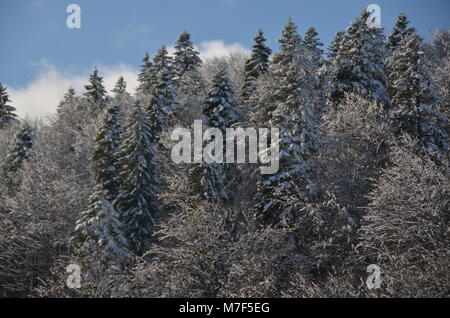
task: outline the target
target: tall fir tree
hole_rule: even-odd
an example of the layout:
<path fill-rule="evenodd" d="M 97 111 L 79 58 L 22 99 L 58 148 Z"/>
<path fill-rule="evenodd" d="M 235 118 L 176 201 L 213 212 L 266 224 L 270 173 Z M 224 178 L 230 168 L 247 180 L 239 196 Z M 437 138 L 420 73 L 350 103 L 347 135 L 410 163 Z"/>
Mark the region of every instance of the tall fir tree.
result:
<path fill-rule="evenodd" d="M 15 136 L 12 146 L 8 153 L 4 162 L 1 166 L 2 180 L 9 193 L 15 193 L 21 182 L 22 177 L 21 170 L 24 162 L 28 160 L 31 152 L 35 148 L 34 129 L 25 124 L 19 130 Z"/>
<path fill-rule="evenodd" d="M 113 201 L 118 195 L 119 189 L 119 181 L 117 176 L 119 171 L 117 159 L 121 138 L 124 131 L 124 120 L 121 106 L 110 106 L 105 112 L 102 125 L 99 130 L 95 139 L 95 148 L 93 154 L 95 183 L 103 189 L 105 193 L 103 196 L 105 200 Z"/>
<path fill-rule="evenodd" d="M 150 93 L 153 87 L 155 80 L 155 75 L 153 71 L 153 66 L 148 53 L 147 52 L 142 60 L 141 69 L 138 75 L 138 79 L 139 85 L 137 91 L 139 92 L 146 93 Z"/>
<path fill-rule="evenodd" d="M 129 244 L 125 236 L 123 223 L 121 221 L 121 217 L 109 201 L 105 199 L 106 194 L 98 184 L 89 199 L 89 204 L 87 209 L 81 213 L 81 217 L 77 222 L 71 242 L 75 248 L 74 253 L 81 261 L 85 265 L 91 270 L 91 274 L 114 273 L 120 272 L 131 262 L 132 258 L 129 248 Z"/>
<path fill-rule="evenodd" d="M 173 63 L 174 67 L 174 74 L 177 81 L 186 73 L 195 72 L 201 66 L 202 62 L 201 58 L 199 56 L 199 52 L 195 49 L 194 45 L 191 41 L 191 36 L 188 32 L 184 31 L 179 37 L 176 42 L 175 45 L 174 59 Z"/>
<path fill-rule="evenodd" d="M 115 85 L 114 89 L 110 90 L 114 93 L 115 93 L 116 97 L 122 95 L 126 94 L 127 93 L 126 89 L 127 85 L 123 77 L 124 76 L 120 76 Z"/>
<path fill-rule="evenodd" d="M 148 103 L 147 110 L 153 125 L 153 131 L 155 138 L 159 138 L 161 134 L 166 130 L 173 115 L 179 106 L 178 101 L 178 97 L 173 80 L 174 76 L 173 77 L 172 58 L 168 55 L 168 51 L 164 45 L 154 57 L 153 62 L 152 72 L 154 72 L 154 83 L 151 95 Z"/>
<path fill-rule="evenodd" d="M 157 185 L 159 182 L 156 176 L 156 170 L 154 137 L 151 123 L 146 112 L 140 104 L 136 103 L 132 108 L 131 112 L 127 120 L 120 148 L 118 163 L 120 165 L 119 176 L 120 183 L 119 195 L 114 204 L 122 218 L 121 220 L 124 225 L 125 236 L 130 245 L 131 250 L 138 255 L 142 255 L 148 248 L 152 227 L 155 223 L 154 219 L 159 208 L 157 200 Z"/>
<path fill-rule="evenodd" d="M 321 43 L 319 38 L 318 37 L 319 34 L 314 27 L 310 27 L 306 32 L 304 41 L 306 50 L 313 64 L 313 65 L 317 70 L 323 65 L 324 61 L 322 56 L 324 52 L 320 47 L 324 45 Z"/>
<path fill-rule="evenodd" d="M 5 87 L 0 83 L 0 129 L 2 129 L 16 120 L 17 115 L 16 114 L 16 109 L 12 106 L 7 104 L 12 101 L 10 100 Z"/>
<path fill-rule="evenodd" d="M 266 38 L 264 37 L 264 33 L 262 29 L 260 29 L 254 39 L 255 43 L 252 48 L 252 52 L 250 58 L 246 62 L 244 70 L 245 74 L 245 78 L 242 93 L 243 98 L 248 101 L 251 95 L 255 89 L 256 81 L 261 75 L 267 72 L 269 66 L 270 58 L 272 51 L 269 47 L 266 46 Z"/>
<path fill-rule="evenodd" d="M 328 62 L 333 62 L 333 61 L 338 55 L 339 50 L 342 48 L 346 37 L 345 31 L 337 31 L 330 44 L 328 48 L 328 52 L 327 56 L 328 58 Z"/>
<path fill-rule="evenodd" d="M 443 149 L 448 149 L 447 136 L 443 127 L 443 119 L 441 114 L 434 108 L 439 98 L 436 92 L 431 85 L 431 77 L 425 65 L 422 47 L 422 40 L 417 33 L 412 32 L 399 42 L 397 49 L 396 48 L 388 59 L 389 79 L 389 90 L 394 108 L 393 115 L 394 128 L 397 133 L 407 133 L 419 139 L 430 153 L 435 154 L 439 154 Z"/>
<path fill-rule="evenodd" d="M 219 70 L 213 78 L 211 87 L 209 91 L 202 109 L 203 115 L 203 124 L 209 128 L 217 128 L 223 133 L 223 139 L 220 141 L 215 140 L 210 142 L 221 142 L 225 146 L 225 140 L 226 129 L 229 128 L 239 120 L 239 116 L 234 99 L 234 90 L 231 82 L 228 77 L 224 67 L 222 65 Z M 212 202 L 223 203 L 230 198 L 230 187 L 232 180 L 232 170 L 230 166 L 218 163 L 209 163 L 205 162 L 195 167 L 190 171 L 191 177 L 191 183 L 195 192 L 203 198 Z M 212 148 L 209 156 L 213 157 Z"/>
<path fill-rule="evenodd" d="M 387 46 L 388 50 L 391 52 L 395 51 L 398 47 L 400 43 L 404 38 L 410 34 L 415 32 L 414 28 L 409 26 L 410 21 L 408 19 L 405 13 L 401 13 L 398 18 L 391 33 L 388 37 Z"/>
<path fill-rule="evenodd" d="M 91 75 L 90 74 L 89 84 L 85 86 L 85 91 L 84 96 L 85 96 L 91 111 L 94 115 L 98 115 L 102 113 L 106 107 L 106 100 L 105 98 L 106 94 L 106 90 L 103 84 L 103 78 L 99 76 L 97 68 L 96 67 Z"/>
<path fill-rule="evenodd" d="M 318 120 L 314 105 L 317 98 L 317 94 L 314 84 L 314 68 L 311 61 L 305 53 L 307 49 L 298 34 L 295 24 L 290 20 L 282 33 L 284 37 L 280 40 L 281 50 L 274 58 L 274 62 L 269 72 L 277 77 L 277 85 L 274 90 L 275 102 L 275 108 L 270 114 L 269 126 L 280 129 L 280 148 L 279 159 L 280 167 L 278 172 L 272 175 L 262 175 L 258 183 L 258 191 L 255 198 L 258 212 L 265 220 L 276 222 L 280 217 L 293 216 L 299 209 L 299 204 L 311 201 L 318 192 L 318 187 L 313 178 L 318 168 L 315 157 L 320 145 L 320 141 L 317 135 Z"/>
<path fill-rule="evenodd" d="M 365 97 L 379 102 L 387 107 L 390 101 L 386 88 L 387 77 L 385 67 L 385 61 L 387 57 L 383 32 L 382 28 L 370 27 L 366 24 L 369 17 L 369 12 L 364 10 L 348 29 L 348 34 L 345 38 L 332 65 L 333 73 L 331 80 L 331 88 L 330 99 L 332 104 L 336 106 L 341 100 L 347 92 L 357 92 Z"/>

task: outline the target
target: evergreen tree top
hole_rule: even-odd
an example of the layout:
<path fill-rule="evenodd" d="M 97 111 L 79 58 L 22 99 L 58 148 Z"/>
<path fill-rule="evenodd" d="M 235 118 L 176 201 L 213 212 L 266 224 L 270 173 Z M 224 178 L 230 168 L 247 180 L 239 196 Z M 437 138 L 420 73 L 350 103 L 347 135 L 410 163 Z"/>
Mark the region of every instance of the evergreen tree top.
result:
<path fill-rule="evenodd" d="M 318 37 L 319 34 L 314 27 L 309 27 L 305 35 L 305 43 L 308 48 L 316 48 L 320 46 L 323 46 L 323 43 L 321 43 L 319 38 Z"/>
<path fill-rule="evenodd" d="M 204 120 L 209 126 L 218 128 L 225 132 L 226 128 L 229 128 L 238 121 L 239 117 L 234 100 L 234 90 L 231 82 L 228 77 L 227 73 L 224 68 L 221 68 L 212 79 L 212 84 L 203 107 Z"/>
<path fill-rule="evenodd" d="M 387 47 L 391 50 L 395 50 L 403 39 L 409 34 L 414 33 L 415 31 L 414 27 L 409 27 L 409 23 L 410 23 L 405 13 L 401 13 L 398 18 L 391 33 L 388 37 L 388 42 Z"/>
<path fill-rule="evenodd" d="M 90 76 L 88 85 L 85 85 L 86 92 L 84 94 L 88 99 L 89 100 L 94 103 L 103 101 L 104 98 L 106 94 L 106 90 L 103 84 L 103 77 L 98 76 L 98 71 L 95 67 L 93 72 Z"/>
<path fill-rule="evenodd" d="M 123 76 L 120 76 L 115 85 L 115 88 L 111 91 L 113 92 L 117 95 L 121 95 L 126 93 L 126 89 L 127 85 L 125 80 L 124 80 Z"/>
<path fill-rule="evenodd" d="M 330 60 L 335 58 L 337 56 L 340 49 L 345 39 L 345 31 L 340 30 L 339 32 L 338 30 L 333 38 L 333 39 L 328 48 L 329 54 L 328 52 L 328 57 Z"/>
<path fill-rule="evenodd" d="M 163 45 L 158 51 L 154 57 L 153 59 L 153 63 L 152 63 L 155 68 L 157 72 L 163 69 L 164 68 L 169 69 L 171 66 L 171 62 L 172 58 L 169 56 L 168 51 L 165 45 Z"/>
<path fill-rule="evenodd" d="M 199 55 L 200 53 L 196 50 L 194 45 L 191 41 L 191 35 L 185 30 L 179 37 L 175 44 L 174 60 L 174 64 L 176 71 L 178 77 L 181 77 L 184 73 L 195 70 L 199 66 L 203 63 Z"/>
<path fill-rule="evenodd" d="M 0 129 L 4 127 L 4 125 L 8 124 L 15 120 L 17 116 L 15 112 L 16 111 L 15 107 L 7 104 L 11 101 L 5 87 L 0 83 Z"/>
<path fill-rule="evenodd" d="M 287 22 L 282 31 L 282 37 L 278 41 L 281 45 L 279 53 L 274 57 L 274 62 L 277 63 L 279 59 L 283 60 L 282 59 L 298 52 L 302 42 L 301 36 L 299 35 L 297 26 L 291 17 Z"/>

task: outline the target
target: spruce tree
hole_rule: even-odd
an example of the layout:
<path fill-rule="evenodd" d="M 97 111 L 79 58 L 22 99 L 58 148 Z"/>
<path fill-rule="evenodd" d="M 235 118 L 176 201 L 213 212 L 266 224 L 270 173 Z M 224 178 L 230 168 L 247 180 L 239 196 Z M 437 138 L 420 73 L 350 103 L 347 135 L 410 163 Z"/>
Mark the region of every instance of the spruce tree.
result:
<path fill-rule="evenodd" d="M 162 71 L 165 70 L 169 71 L 172 76 L 174 75 L 173 66 L 173 59 L 168 53 L 166 46 L 163 45 L 158 51 L 153 58 L 152 62 L 152 66 L 151 71 L 152 69 L 153 74 L 158 74 Z"/>
<path fill-rule="evenodd" d="M 248 100 L 250 96 L 255 89 L 256 80 L 263 74 L 267 72 L 269 65 L 269 61 L 272 50 L 265 45 L 266 40 L 262 29 L 260 29 L 254 39 L 255 43 L 252 48 L 251 56 L 246 62 L 244 70 L 245 72 L 245 78 L 243 87 L 242 91 L 242 95 L 245 100 Z"/>
<path fill-rule="evenodd" d="M 278 41 L 280 44 L 280 51 L 274 56 L 273 61 L 274 64 L 283 65 L 287 65 L 294 60 L 298 54 L 301 47 L 302 40 L 298 32 L 297 26 L 291 17 L 287 22 L 282 31 L 282 37 Z"/>
<path fill-rule="evenodd" d="M 328 49 L 328 54 L 327 54 L 329 62 L 332 62 L 338 55 L 339 50 L 340 50 L 344 43 L 345 39 L 346 36 L 345 31 L 338 31 L 333 38 Z"/>
<path fill-rule="evenodd" d="M 314 27 L 309 27 L 306 33 L 304 41 L 306 50 L 311 59 L 312 62 L 314 66 L 317 70 L 323 65 L 324 61 L 322 55 L 324 51 L 319 47 L 323 46 L 323 44 L 318 37 L 318 33 Z"/>
<path fill-rule="evenodd" d="M 2 129 L 16 120 L 17 115 L 15 113 L 16 109 L 12 106 L 7 104 L 12 101 L 10 100 L 5 87 L 0 83 L 0 129 Z"/>
<path fill-rule="evenodd" d="M 112 89 L 112 92 L 115 93 L 116 97 L 122 95 L 126 94 L 127 93 L 126 89 L 127 85 L 123 77 L 124 76 L 120 76 L 115 85 L 114 89 Z"/>
<path fill-rule="evenodd" d="M 191 37 L 188 32 L 184 31 L 179 37 L 175 44 L 175 49 L 173 65 L 174 65 L 174 74 L 178 81 L 185 73 L 194 72 L 201 66 L 202 62 L 201 58 L 199 56 L 199 52 L 195 48 L 191 41 Z"/>
<path fill-rule="evenodd" d="M 388 48 L 390 52 L 392 52 L 397 49 L 401 41 L 408 35 L 415 32 L 414 28 L 408 26 L 410 22 L 406 16 L 405 13 L 401 13 L 398 18 L 391 33 L 388 37 L 387 48 Z"/>
<path fill-rule="evenodd" d="M 394 127 L 397 133 L 406 133 L 419 139 L 430 153 L 437 154 L 441 151 L 448 148 L 447 141 L 447 136 L 443 127 L 443 119 L 441 114 L 434 108 L 439 99 L 438 95 L 431 86 L 431 78 L 425 65 L 422 49 L 422 39 L 413 31 L 401 41 L 388 59 L 388 67 L 390 71 L 389 78 L 389 90 L 394 109 L 393 114 Z"/>
<path fill-rule="evenodd" d="M 35 141 L 34 140 L 34 129 L 29 126 L 25 124 L 19 130 L 15 136 L 14 141 L 11 148 L 8 153 L 4 162 L 1 166 L 1 170 L 3 177 L 3 182 L 11 193 L 15 192 L 20 184 L 21 178 L 21 170 L 24 162 L 28 160 L 31 152 L 34 148 Z"/>
<path fill-rule="evenodd" d="M 94 168 L 95 182 L 104 190 L 105 194 L 103 195 L 104 199 L 111 201 L 117 197 L 119 189 L 119 181 L 117 177 L 119 169 L 117 159 L 117 154 L 119 149 L 121 137 L 124 130 L 124 120 L 121 106 L 110 106 L 105 112 L 102 125 L 99 130 L 95 139 L 95 149 L 93 155 L 93 159 L 95 164 Z"/>
<path fill-rule="evenodd" d="M 317 135 L 318 120 L 314 105 L 317 99 L 317 94 L 314 84 L 314 70 L 311 61 L 305 53 L 307 49 L 298 34 L 294 23 L 290 20 L 282 33 L 284 37 L 280 40 L 281 50 L 274 58 L 275 63 L 271 66 L 270 73 L 278 79 L 274 92 L 275 109 L 270 114 L 269 126 L 280 129 L 280 152 L 279 156 L 280 168 L 278 172 L 272 175 L 263 175 L 258 183 L 258 191 L 255 198 L 259 214 L 267 221 L 276 221 L 280 217 L 293 216 L 301 203 L 309 202 L 318 194 L 318 188 L 313 179 L 317 171 L 317 165 L 315 161 L 315 156 L 320 146 L 320 141 Z"/>
<path fill-rule="evenodd" d="M 121 220 L 124 225 L 125 236 L 130 245 L 130 247 L 136 254 L 141 255 L 148 249 L 152 226 L 155 222 L 154 219 L 159 207 L 157 200 L 157 185 L 159 181 L 156 176 L 156 171 L 154 138 L 152 130 L 152 125 L 147 114 L 138 102 L 132 108 L 131 112 L 127 120 L 120 148 L 118 162 L 120 166 L 119 175 L 120 184 L 119 195 L 114 204 L 122 218 Z"/>
<path fill-rule="evenodd" d="M 71 241 L 74 245 L 75 249 L 75 254 L 84 264 L 88 265 L 92 273 L 98 274 L 103 272 L 110 273 L 120 272 L 125 266 L 129 264 L 132 258 L 129 249 L 129 245 L 124 233 L 123 223 L 121 221 L 121 217 L 109 201 L 105 199 L 106 193 L 102 191 L 101 186 L 97 185 L 89 199 L 89 204 L 87 209 L 82 213 L 81 217 L 76 223 L 74 234 Z"/>
<path fill-rule="evenodd" d="M 367 21 L 369 14 L 365 9 L 360 16 L 354 20 L 353 24 L 348 28 L 347 35 L 341 46 L 332 66 L 333 72 L 331 80 L 331 91 L 330 95 L 331 103 L 336 106 L 344 96 L 346 92 L 356 92 L 387 106 L 390 101 L 387 93 L 386 86 L 387 77 L 385 67 L 385 61 L 387 57 L 382 29 L 378 28 L 372 28 L 367 25 Z"/>
<path fill-rule="evenodd" d="M 226 129 L 232 127 L 232 125 L 238 121 L 239 117 L 234 100 L 234 91 L 231 83 L 222 65 L 212 80 L 212 84 L 202 108 L 203 116 L 203 124 L 209 128 L 219 128 L 223 135 L 223 146 L 227 140 L 225 139 Z M 224 164 L 203 162 L 201 165 L 195 167 L 190 171 L 192 188 L 199 193 L 201 197 L 210 201 L 218 203 L 224 202 L 230 198 L 230 187 L 232 180 L 232 170 L 230 166 Z M 213 155 L 212 153 L 207 155 Z"/>
<path fill-rule="evenodd" d="M 153 66 L 151 61 L 150 60 L 148 53 L 147 52 L 142 60 L 142 62 L 141 69 L 138 75 L 138 79 L 139 85 L 137 91 L 140 92 L 146 93 L 150 93 L 153 87 L 155 76 L 153 72 Z"/>
<path fill-rule="evenodd" d="M 148 101 L 147 111 L 151 119 L 155 138 L 159 138 L 161 134 L 166 130 L 173 115 L 179 106 L 178 101 L 178 95 L 174 88 L 173 77 L 174 79 L 171 58 L 168 54 L 167 50 L 164 45 L 154 57 L 151 71 L 154 75 L 154 79 L 152 91 Z"/>
<path fill-rule="evenodd" d="M 95 68 L 92 74 L 90 75 L 89 84 L 85 86 L 86 91 L 84 95 L 90 107 L 91 112 L 95 115 L 100 114 L 106 107 L 106 100 L 105 98 L 106 92 L 105 88 L 103 84 L 103 78 L 98 75 L 98 70 Z"/>
<path fill-rule="evenodd" d="M 238 121 L 239 117 L 233 96 L 235 95 L 232 83 L 229 79 L 224 67 L 222 65 L 219 70 L 213 78 L 211 86 L 202 109 L 203 113 L 203 122 L 209 127 L 219 128 L 225 135 L 226 128 L 231 128 L 233 124 Z"/>

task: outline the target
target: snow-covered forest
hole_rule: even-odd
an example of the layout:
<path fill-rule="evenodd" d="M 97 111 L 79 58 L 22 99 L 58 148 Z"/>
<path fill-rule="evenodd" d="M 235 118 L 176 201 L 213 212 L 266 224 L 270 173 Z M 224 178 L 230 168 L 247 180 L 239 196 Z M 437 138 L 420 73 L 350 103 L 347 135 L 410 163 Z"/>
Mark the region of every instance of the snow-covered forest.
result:
<path fill-rule="evenodd" d="M 282 29 L 278 48 L 268 48 L 263 30 L 257 31 L 250 56 L 237 52 L 225 57 L 202 60 L 188 32 L 183 32 L 176 41 L 174 55 L 164 46 L 153 54 L 145 53 L 140 68 L 138 89 L 131 94 L 123 77 L 119 78 L 115 88 L 109 92 L 104 88 L 101 69 L 94 69 L 82 92 L 69 87 L 55 114 L 44 120 L 20 120 L 6 87 L 0 84 L 0 297 L 450 297 L 450 136 L 450 30 L 437 30 L 430 41 L 423 40 L 405 15 L 401 13 L 392 31 L 367 26 L 368 13 L 364 10 L 346 30 L 338 31 L 329 47 L 325 49 L 315 28 L 300 30 L 291 18 Z M 178 127 L 190 128 L 200 118 L 205 126 L 224 130 L 228 127 L 275 127 L 280 129 L 280 170 L 272 175 L 259 174 L 260 164 L 175 164 L 171 158 L 171 132 Z M 81 266 L 81 288 L 68 288 L 66 268 L 72 263 Z M 367 287 L 368 265 L 376 264 L 381 270 L 381 288 Z"/>

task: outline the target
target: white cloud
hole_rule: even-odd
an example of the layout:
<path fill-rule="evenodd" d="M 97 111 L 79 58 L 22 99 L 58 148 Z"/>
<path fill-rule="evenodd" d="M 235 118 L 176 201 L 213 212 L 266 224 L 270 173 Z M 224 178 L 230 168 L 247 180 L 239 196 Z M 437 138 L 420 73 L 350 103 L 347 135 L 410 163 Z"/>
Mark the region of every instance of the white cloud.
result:
<path fill-rule="evenodd" d="M 58 105 L 69 88 L 72 87 L 81 95 L 84 91 L 84 85 L 88 83 L 88 78 L 92 68 L 81 73 L 75 74 L 64 69 L 59 69 L 46 60 L 42 60 L 34 66 L 39 70 L 35 79 L 24 87 L 14 87 L 8 86 L 8 90 L 12 104 L 16 107 L 18 115 L 23 118 L 27 116 L 34 118 L 39 118 L 44 117 L 55 112 Z M 127 88 L 130 93 L 134 92 L 138 85 L 137 76 L 137 72 L 132 66 L 124 64 L 120 64 L 112 66 L 96 64 L 100 74 L 104 79 L 104 85 L 109 92 L 114 86 L 118 78 L 122 75 L 125 79 L 127 83 Z M 203 60 L 214 57 L 222 57 L 234 52 L 250 52 L 241 43 L 226 43 L 220 40 L 210 41 L 201 42 L 197 48 Z M 173 53 L 173 47 L 170 47 L 168 52 Z"/>
<path fill-rule="evenodd" d="M 88 77 L 91 70 L 87 70 L 83 74 L 75 75 L 69 73 L 58 69 L 52 65 L 44 61 L 40 63 L 41 69 L 36 79 L 24 87 L 18 88 L 8 86 L 8 90 L 12 105 L 16 107 L 18 115 L 22 117 L 40 118 L 55 112 L 59 103 L 69 88 L 72 87 L 81 95 L 84 90 L 84 86 L 88 81 Z M 110 66 L 98 65 L 100 75 L 104 77 L 104 85 L 109 92 L 114 86 L 119 76 L 123 76 L 127 82 L 127 90 L 132 93 L 137 86 L 137 72 L 130 66 L 121 64 L 116 66 Z"/>
<path fill-rule="evenodd" d="M 199 46 L 196 46 L 196 50 L 198 50 L 202 59 L 208 59 L 216 57 L 223 57 L 227 56 L 232 53 L 237 52 L 241 52 L 248 53 L 251 51 L 242 44 L 240 43 L 230 43 L 228 44 L 221 40 L 214 40 L 212 41 L 207 41 L 201 42 Z M 170 46 L 168 49 L 169 54 L 173 54 L 175 50 L 174 46 Z"/>
<path fill-rule="evenodd" d="M 206 59 L 214 57 L 221 57 L 229 55 L 230 53 L 239 52 L 248 52 L 250 51 L 240 43 L 234 43 L 226 44 L 224 41 L 217 40 L 211 41 L 201 42 L 199 46 L 199 51 L 201 55 L 202 59 Z"/>

